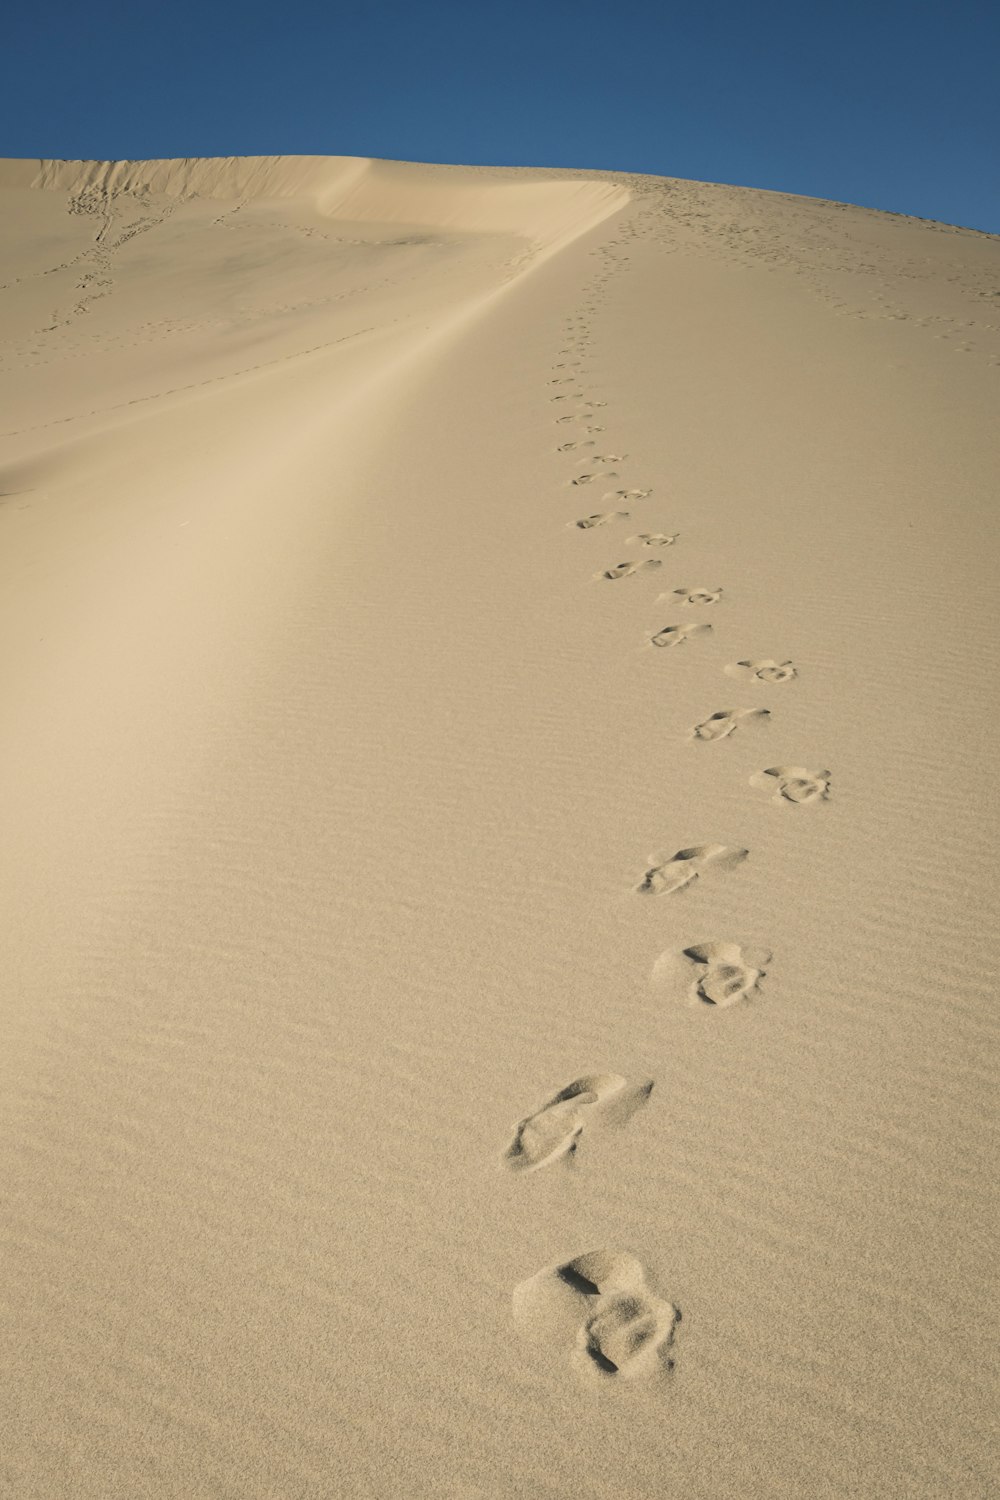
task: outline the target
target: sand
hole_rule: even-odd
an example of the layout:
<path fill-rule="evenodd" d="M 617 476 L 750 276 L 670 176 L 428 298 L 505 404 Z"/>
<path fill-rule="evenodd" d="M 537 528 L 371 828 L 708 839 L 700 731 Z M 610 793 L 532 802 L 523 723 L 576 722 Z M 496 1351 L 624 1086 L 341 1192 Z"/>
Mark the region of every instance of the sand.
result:
<path fill-rule="evenodd" d="M 17 1500 L 423 1500 L 717 1500 L 988 1496 L 996 1443 L 997 680 L 1000 240 L 972 231 L 782 194 L 623 174 L 449 168 L 333 158 L 0 165 L 2 787 L 4 1342 L 0 1492 Z"/>

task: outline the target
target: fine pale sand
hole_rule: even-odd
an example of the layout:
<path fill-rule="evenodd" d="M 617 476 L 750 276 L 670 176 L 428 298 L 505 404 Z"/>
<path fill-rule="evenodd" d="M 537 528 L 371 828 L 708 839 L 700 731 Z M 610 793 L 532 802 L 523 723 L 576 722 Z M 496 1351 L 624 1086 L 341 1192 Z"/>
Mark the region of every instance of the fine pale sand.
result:
<path fill-rule="evenodd" d="M 996 1435 L 997 738 L 1000 241 L 971 231 L 776 193 L 605 173 L 447 168 L 336 158 L 0 164 L 2 789 L 3 1359 L 0 1492 L 14 1500 L 650 1500 L 987 1497 Z"/>

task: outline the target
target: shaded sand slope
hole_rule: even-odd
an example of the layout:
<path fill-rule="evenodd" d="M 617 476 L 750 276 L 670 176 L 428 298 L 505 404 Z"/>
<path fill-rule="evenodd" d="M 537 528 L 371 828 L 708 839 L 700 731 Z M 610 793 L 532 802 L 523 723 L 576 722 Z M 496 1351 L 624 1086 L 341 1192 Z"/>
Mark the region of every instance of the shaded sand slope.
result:
<path fill-rule="evenodd" d="M 5 1360 L 0 1488 L 35 1500 L 189 1497 L 784 1497 L 986 1496 L 998 1355 L 988 1272 L 995 1257 L 996 798 L 998 243 L 989 237 L 836 205 L 671 180 L 308 161 L 5 166 L 3 537 L 4 1039 Z"/>

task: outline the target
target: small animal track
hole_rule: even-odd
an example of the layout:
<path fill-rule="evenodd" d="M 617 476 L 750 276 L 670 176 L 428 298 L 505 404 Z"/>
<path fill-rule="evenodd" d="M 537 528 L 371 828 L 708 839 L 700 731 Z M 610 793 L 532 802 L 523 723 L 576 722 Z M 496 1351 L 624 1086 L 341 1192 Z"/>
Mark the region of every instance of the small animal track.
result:
<path fill-rule="evenodd" d="M 751 777 L 751 785 L 773 791 L 773 801 L 785 801 L 801 804 L 823 801 L 829 799 L 831 787 L 831 774 L 828 770 L 812 771 L 802 767 L 785 766 L 768 768 Z"/>
<path fill-rule="evenodd" d="M 530 1172 L 575 1153 L 584 1133 L 598 1126 L 624 1125 L 648 1099 L 654 1086 L 652 1082 L 629 1086 L 625 1078 L 616 1074 L 585 1075 L 570 1083 L 538 1110 L 518 1123 L 512 1142 L 504 1154 L 504 1162 L 513 1171 Z"/>
<path fill-rule="evenodd" d="M 650 644 L 659 648 L 665 648 L 683 644 L 696 636 L 710 631 L 712 627 L 706 623 L 692 624 L 667 625 L 650 638 Z"/>
<path fill-rule="evenodd" d="M 518 1285 L 513 1292 L 513 1315 L 525 1335 L 552 1348 L 566 1350 L 570 1364 L 581 1377 L 595 1380 L 648 1378 L 673 1368 L 670 1352 L 681 1315 L 677 1307 L 651 1292 L 644 1265 L 629 1252 L 599 1249 L 548 1268 Z"/>
<path fill-rule="evenodd" d="M 647 569 L 660 567 L 662 565 L 659 559 L 645 559 L 643 560 L 633 560 L 622 562 L 595 575 L 596 578 L 604 580 L 615 581 Z"/>
<path fill-rule="evenodd" d="M 588 529 L 607 524 L 617 519 L 628 518 L 628 512 L 619 511 L 613 512 L 598 513 L 578 519 L 574 522 L 568 523 L 569 527 L 580 529 Z"/>
<path fill-rule="evenodd" d="M 673 545 L 677 540 L 679 534 L 642 533 L 628 539 L 628 545 L 640 545 L 646 547 L 661 547 Z"/>
<path fill-rule="evenodd" d="M 741 722 L 749 720 L 759 720 L 769 716 L 769 709 L 731 709 L 718 711 L 694 728 L 692 737 L 705 741 L 716 741 L 728 737 L 734 733 Z"/>
<path fill-rule="evenodd" d="M 660 955 L 654 966 L 652 980 L 655 986 L 666 989 L 693 1006 L 709 1006 L 721 1009 L 731 1007 L 754 994 L 766 974 L 772 955 L 768 949 L 744 948 L 732 940 L 693 945 L 679 952 L 669 950 Z"/>
<path fill-rule="evenodd" d="M 641 882 L 635 888 L 638 893 L 651 895 L 672 894 L 692 886 L 709 865 L 720 868 L 734 867 L 748 857 L 748 849 L 716 844 L 706 844 L 683 849 L 670 856 L 654 853 L 649 856 L 649 865 Z"/>
<path fill-rule="evenodd" d="M 777 684 L 792 680 L 797 676 L 797 671 L 792 661 L 778 662 L 772 659 L 767 659 L 756 661 L 747 659 L 740 661 L 725 668 L 726 673 L 730 676 L 746 680 L 756 680 L 769 684 Z"/>
<path fill-rule="evenodd" d="M 690 589 L 683 587 L 672 590 L 673 596 L 679 598 L 685 606 L 698 606 L 714 604 L 719 601 L 723 591 L 721 587 L 713 589 L 702 588 Z"/>

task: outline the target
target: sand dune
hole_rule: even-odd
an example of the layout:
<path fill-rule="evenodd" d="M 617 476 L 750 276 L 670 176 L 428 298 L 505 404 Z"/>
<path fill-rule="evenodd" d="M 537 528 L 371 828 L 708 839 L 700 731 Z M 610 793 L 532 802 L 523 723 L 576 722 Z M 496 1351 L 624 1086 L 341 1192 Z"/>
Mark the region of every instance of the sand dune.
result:
<path fill-rule="evenodd" d="M 251 158 L 195 162 L 0 162 L 2 772 L 4 1348 L 0 1493 L 25 1500 L 441 1496 L 472 1500 L 986 1497 L 994 1481 L 997 971 L 995 736 L 1000 241 L 971 231 L 779 194 L 623 174 L 432 167 L 344 158 Z"/>

